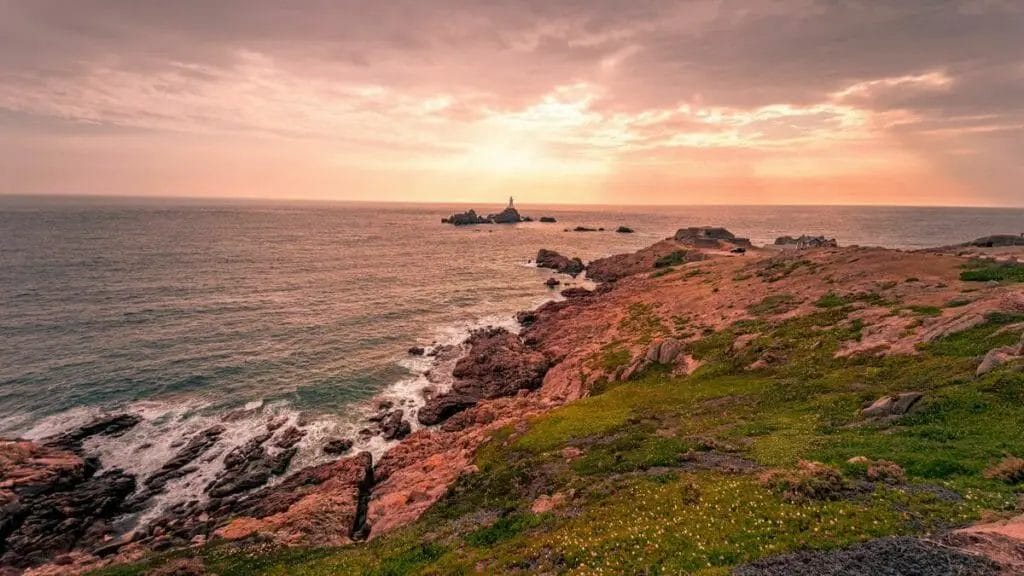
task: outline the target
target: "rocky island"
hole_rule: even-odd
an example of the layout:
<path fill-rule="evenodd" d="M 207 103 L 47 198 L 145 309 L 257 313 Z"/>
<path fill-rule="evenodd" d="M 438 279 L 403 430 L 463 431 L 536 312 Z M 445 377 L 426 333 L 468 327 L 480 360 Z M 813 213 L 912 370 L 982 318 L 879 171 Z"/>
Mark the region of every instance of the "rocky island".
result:
<path fill-rule="evenodd" d="M 481 224 L 506 224 L 532 221 L 531 217 L 523 217 L 514 206 L 513 197 L 509 197 L 509 202 L 506 208 L 500 212 L 488 215 L 485 217 L 478 215 L 475 210 L 471 209 L 463 213 L 458 213 L 442 219 L 442 223 L 447 223 L 457 226 Z M 541 221 L 547 221 L 545 218 Z"/>
<path fill-rule="evenodd" d="M 432 396 L 416 415 L 382 404 L 370 430 L 396 442 L 379 460 L 367 453 L 347 454 L 351 442 L 332 443 L 340 458 L 277 477 L 299 431 L 272 427 L 235 455 L 229 475 L 212 483 L 205 498 L 167 510 L 146 524 L 125 531 L 117 520 L 221 440 L 216 427 L 199 433 L 150 478 L 134 478 L 117 470 L 101 470 L 84 447 L 91 436 L 122 433 L 138 423 L 134 415 L 114 415 L 58 437 L 36 442 L 12 440 L 0 442 L 0 560 L 9 574 L 544 574 L 846 575 L 850 574 L 991 575 L 1024 573 L 1024 267 L 1016 261 L 1024 249 L 1001 239 L 915 252 L 838 245 L 814 236 L 791 237 L 798 250 L 758 246 L 719 227 L 690 227 L 638 252 L 602 258 L 585 265 L 598 289 L 570 288 L 564 298 L 519 314 L 520 333 L 495 328 L 477 331 L 460 348 L 416 352 L 453 355 L 453 386 Z M 536 258 L 555 269 L 575 269 L 583 263 L 547 251 Z"/>

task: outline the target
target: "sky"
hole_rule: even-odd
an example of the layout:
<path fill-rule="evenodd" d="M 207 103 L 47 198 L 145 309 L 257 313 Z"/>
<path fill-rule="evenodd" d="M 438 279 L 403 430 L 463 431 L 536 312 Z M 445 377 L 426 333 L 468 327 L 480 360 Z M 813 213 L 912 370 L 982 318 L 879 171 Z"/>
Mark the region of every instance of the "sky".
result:
<path fill-rule="evenodd" d="M 553 0 L 488 1 L 446 0 L 305 1 L 243 0 L 0 0 L 0 194 L 55 194 L 288 198 L 496 203 L 513 194 L 520 203 L 675 204 L 875 204 L 1024 206 L 1024 3 L 1018 0 L 769 1 Z"/>

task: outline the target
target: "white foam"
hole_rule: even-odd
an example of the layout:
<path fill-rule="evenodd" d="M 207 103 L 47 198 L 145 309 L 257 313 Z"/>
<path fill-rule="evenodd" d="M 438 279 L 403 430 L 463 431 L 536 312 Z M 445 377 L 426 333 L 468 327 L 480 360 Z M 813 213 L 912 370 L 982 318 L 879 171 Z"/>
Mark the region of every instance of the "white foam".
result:
<path fill-rule="evenodd" d="M 426 402 L 425 390 L 441 393 L 451 388 L 451 372 L 457 359 L 465 353 L 465 342 L 473 330 L 492 326 L 518 333 L 520 326 L 511 315 L 492 315 L 437 328 L 434 332 L 430 350 L 456 346 L 455 352 L 436 356 L 409 356 L 398 360 L 411 374 L 386 387 L 372 401 L 356 405 L 337 415 L 321 414 L 308 421 L 293 406 L 283 401 L 269 403 L 262 400 L 248 402 L 240 409 L 225 413 L 213 410 L 208 402 L 194 398 L 138 401 L 116 410 L 141 416 L 140 423 L 118 436 L 94 436 L 84 443 L 85 452 L 100 459 L 101 470 L 118 468 L 136 476 L 141 491 L 145 479 L 155 473 L 195 435 L 212 426 L 221 425 L 226 429 L 215 445 L 186 466 L 196 468 L 193 472 L 168 482 L 163 492 L 153 497 L 138 516 L 121 522 L 124 526 L 143 525 L 177 503 L 193 500 L 204 501 L 206 488 L 223 469 L 223 458 L 233 449 L 265 431 L 268 423 L 284 418 L 286 422 L 276 430 L 275 435 L 292 425 L 307 432 L 296 445 L 297 451 L 289 467 L 290 472 L 337 458 L 323 453 L 322 446 L 331 438 L 351 438 L 354 443 L 352 452 L 369 451 L 377 461 L 395 442 L 385 440 L 378 435 L 360 435 L 359 430 L 368 426 L 367 418 L 373 414 L 378 403 L 385 400 L 402 409 L 413 430 L 421 428 L 415 414 Z M 69 410 L 40 420 L 23 433 L 25 438 L 38 440 L 80 427 L 105 413 L 100 408 L 85 407 Z M 270 453 L 277 451 L 272 438 L 264 445 Z M 286 477 L 286 473 L 271 480 L 271 486 Z"/>

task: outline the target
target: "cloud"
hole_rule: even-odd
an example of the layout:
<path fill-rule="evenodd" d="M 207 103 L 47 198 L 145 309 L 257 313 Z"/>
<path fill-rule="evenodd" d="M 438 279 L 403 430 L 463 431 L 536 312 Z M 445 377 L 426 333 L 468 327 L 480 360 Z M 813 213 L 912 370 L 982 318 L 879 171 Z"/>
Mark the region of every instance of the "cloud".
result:
<path fill-rule="evenodd" d="M 883 190 L 872 194 L 864 182 L 900 182 L 899 189 L 940 187 L 967 203 L 1018 203 L 1024 135 L 1024 8 L 1017 2 L 930 0 L 886 3 L 785 0 L 757 2 L 722 0 L 619 2 L 604 0 L 476 2 L 457 0 L 417 2 L 223 0 L 146 3 L 111 0 L 0 2 L 0 122 L 18 142 L 56 149 L 73 145 L 88 162 L 110 162 L 111 143 L 127 134 L 170 157 L 172 147 L 229 141 L 241 158 L 278 146 L 304 151 L 303 169 L 327 173 L 319 190 L 331 189 L 330 180 L 376 170 L 370 181 L 397 198 L 420 199 L 439 194 L 462 173 L 484 181 L 488 175 L 532 184 L 571 181 L 583 200 L 620 201 L 639 198 L 634 190 L 642 184 L 651 198 L 664 194 L 657 188 L 712 178 L 757 190 L 864 172 L 856 189 L 866 203 L 895 198 Z M 140 182 L 118 182 L 116 172 L 105 181 L 82 177 L 93 186 L 138 189 Z M 62 183 L 33 177 L 33 190 L 45 191 Z M 25 188 L 8 175 L 0 192 Z M 75 179 L 74 165 L 61 172 Z"/>

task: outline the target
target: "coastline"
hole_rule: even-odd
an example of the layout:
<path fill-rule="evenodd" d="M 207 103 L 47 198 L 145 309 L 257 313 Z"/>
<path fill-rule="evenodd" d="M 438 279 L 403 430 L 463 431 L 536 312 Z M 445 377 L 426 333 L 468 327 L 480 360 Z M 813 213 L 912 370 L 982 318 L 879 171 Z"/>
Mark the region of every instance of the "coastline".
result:
<path fill-rule="evenodd" d="M 964 260 L 934 253 L 925 264 L 914 264 L 908 252 L 870 248 L 823 248 L 786 254 L 774 252 L 748 255 L 729 252 L 734 245 L 730 238 L 721 249 L 701 249 L 705 258 L 675 266 L 668 274 L 660 274 L 653 263 L 683 246 L 678 240 L 661 242 L 613 264 L 622 267 L 621 276 L 593 292 L 542 305 L 523 317 L 531 320 L 519 339 L 553 359 L 540 388 L 482 400 L 436 427 L 419 427 L 379 456 L 352 456 L 330 463 L 333 477 L 351 478 L 343 487 L 316 487 L 263 516 L 237 516 L 216 527 L 211 536 L 230 541 L 261 535 L 284 545 L 335 545 L 385 535 L 416 520 L 462 476 L 475 473 L 474 455 L 496 430 L 513 426 L 584 396 L 594 387 L 628 380 L 651 365 L 651 349 L 657 343 L 656 363 L 674 365 L 673 374 L 692 374 L 701 363 L 688 353 L 679 353 L 661 363 L 665 340 L 654 333 L 622 346 L 629 361 L 613 366 L 595 367 L 591 361 L 611 344 L 605 336 L 591 343 L 591 330 L 643 323 L 646 306 L 671 306 L 665 295 L 679 300 L 695 314 L 686 320 L 696 328 L 687 338 L 695 341 L 700 335 L 721 330 L 749 314 L 751 309 L 767 300 L 772 293 L 784 291 L 802 304 L 779 303 L 778 319 L 795 318 L 811 310 L 821 286 L 804 286 L 790 278 L 804 271 L 790 266 L 795 262 L 811 262 L 817 268 L 860 262 L 846 279 L 835 282 L 853 294 L 865 287 L 878 290 L 871 273 L 900 267 L 899 274 L 920 273 L 914 278 L 945 277 Z M 1005 298 L 1021 296 L 1012 287 L 986 286 L 970 304 L 951 310 L 949 318 L 926 318 L 915 327 L 917 336 L 909 338 L 904 334 L 913 319 L 883 320 L 869 308 L 856 312 L 860 320 L 878 328 L 869 332 L 861 348 L 849 353 L 912 353 L 914 344 L 949 333 L 959 319 L 983 315 L 1006 305 Z M 753 278 L 739 300 L 735 291 L 722 296 L 698 276 L 690 283 L 686 272 L 708 268 L 712 279 L 737 281 L 749 269 Z M 118 563 L 142 557 L 148 549 L 144 542 L 128 541 L 110 551 Z M 944 299 L 956 291 L 934 281 L 899 293 L 912 298 L 916 292 Z M 334 518 L 327 525 L 319 524 L 319 534 L 304 516 L 325 506 Z M 280 477 L 259 492 L 261 498 L 275 498 Z M 85 555 L 71 559 L 82 567 L 94 567 L 96 559 Z M 351 495 L 341 509 L 335 508 L 342 493 Z M 899 285 L 884 290 L 902 290 Z"/>

